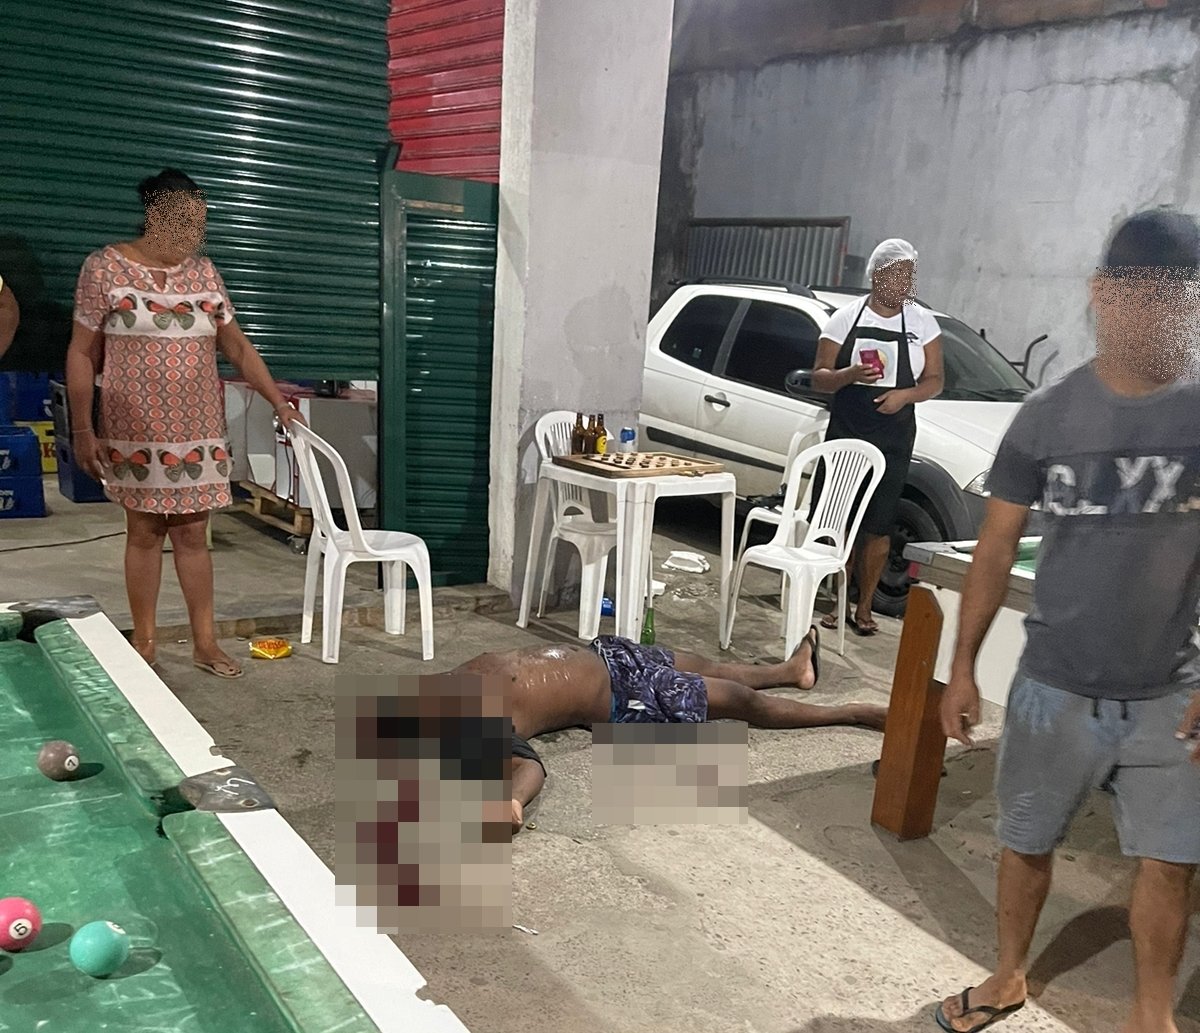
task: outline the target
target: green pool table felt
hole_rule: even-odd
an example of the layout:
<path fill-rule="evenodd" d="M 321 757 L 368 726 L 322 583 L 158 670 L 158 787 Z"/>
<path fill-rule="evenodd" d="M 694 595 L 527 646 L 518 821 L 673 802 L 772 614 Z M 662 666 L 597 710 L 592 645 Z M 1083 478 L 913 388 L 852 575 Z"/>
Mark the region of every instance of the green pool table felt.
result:
<path fill-rule="evenodd" d="M 44 925 L 39 938 L 25 951 L 0 955 L 0 1031 L 16 1033 L 42 1028 L 69 1033 L 98 1030 L 191 1033 L 271 1033 L 376 1031 L 375 1027 L 215 814 L 191 810 L 172 800 L 171 791 L 184 776 L 70 626 L 60 621 L 37 630 L 38 644 L 0 640 L 0 895 L 27 897 L 40 908 Z M 125 965 L 109 979 L 95 980 L 72 967 L 66 946 L 71 932 L 94 920 L 112 921 L 126 929 L 135 948 Z M 56 783 L 39 774 L 35 761 L 42 743 L 65 738 L 79 749 L 85 778 Z"/>

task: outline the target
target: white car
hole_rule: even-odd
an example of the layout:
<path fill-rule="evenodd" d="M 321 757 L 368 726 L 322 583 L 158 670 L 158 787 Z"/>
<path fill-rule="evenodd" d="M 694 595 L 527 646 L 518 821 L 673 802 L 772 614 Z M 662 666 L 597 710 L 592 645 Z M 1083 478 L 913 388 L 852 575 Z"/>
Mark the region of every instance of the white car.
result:
<path fill-rule="evenodd" d="M 867 293 L 843 288 L 788 288 L 745 283 L 703 283 L 682 285 L 651 320 L 647 336 L 640 448 L 717 459 L 737 476 L 740 496 L 773 495 L 779 488 L 789 443 L 798 429 L 806 434 L 805 446 L 821 441 L 828 418 L 829 397 L 797 385 L 813 367 L 820 332 L 836 308 Z M 881 613 L 902 614 L 909 582 L 903 547 L 910 542 L 976 539 L 984 507 L 984 485 L 1000 441 L 1031 385 L 995 348 L 961 321 L 937 311 L 944 345 L 946 386 L 940 398 L 918 404 L 914 457 L 893 537 L 892 558 L 873 605 Z"/>

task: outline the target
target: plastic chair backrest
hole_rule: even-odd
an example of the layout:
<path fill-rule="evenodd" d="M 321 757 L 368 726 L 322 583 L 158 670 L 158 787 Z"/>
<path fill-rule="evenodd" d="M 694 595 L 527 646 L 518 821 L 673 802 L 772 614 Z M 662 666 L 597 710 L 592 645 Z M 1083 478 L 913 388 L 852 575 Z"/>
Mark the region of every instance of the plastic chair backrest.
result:
<path fill-rule="evenodd" d="M 366 542 L 358 512 L 350 476 L 344 460 L 331 445 L 306 426 L 294 423 L 288 431 L 296 455 L 300 476 L 311 501 L 315 527 L 327 538 L 342 530 L 335 521 L 318 457 L 322 455 L 332 468 L 338 488 L 340 507 L 344 513 L 352 547 L 357 552 L 372 552 Z"/>
<path fill-rule="evenodd" d="M 788 473 L 782 519 L 771 544 L 785 547 L 791 545 L 794 523 L 807 518 L 807 505 L 801 513 L 800 486 L 804 481 L 803 472 L 812 464 L 814 478 L 819 462 L 825 467 L 823 484 L 803 543 L 804 547 L 829 540 L 833 553 L 843 562 L 847 561 L 869 501 L 883 475 L 886 463 L 882 452 L 869 442 L 852 439 L 842 439 L 818 444 L 804 450 L 793 461 Z M 867 488 L 863 503 L 851 517 L 851 509 L 865 483 Z M 813 477 L 809 477 L 805 500 L 811 496 Z"/>
<path fill-rule="evenodd" d="M 545 460 L 557 455 L 562 456 L 570 454 L 572 436 L 576 413 L 571 411 L 553 411 L 540 418 L 535 427 L 535 439 L 540 458 Z M 582 514 L 589 511 L 583 489 L 571 484 L 556 483 L 559 515 L 568 509 L 578 509 Z"/>

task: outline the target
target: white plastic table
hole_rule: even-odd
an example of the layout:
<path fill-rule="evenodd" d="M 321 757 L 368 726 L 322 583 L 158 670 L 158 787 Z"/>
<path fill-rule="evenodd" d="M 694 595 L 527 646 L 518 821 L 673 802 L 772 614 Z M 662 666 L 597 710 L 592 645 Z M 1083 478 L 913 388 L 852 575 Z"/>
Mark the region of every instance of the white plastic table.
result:
<path fill-rule="evenodd" d="M 637 641 L 641 636 L 644 602 L 650 590 L 649 566 L 655 502 L 663 497 L 718 495 L 722 496 L 722 518 L 720 572 L 720 626 L 724 628 L 733 563 L 733 539 L 737 481 L 732 473 L 718 473 L 695 477 L 676 474 L 641 478 L 610 478 L 571 469 L 545 459 L 540 466 L 518 625 L 526 628 L 529 619 L 536 576 L 545 539 L 549 532 L 549 502 L 553 483 L 572 484 L 586 490 L 616 497 L 617 549 L 616 634 Z"/>

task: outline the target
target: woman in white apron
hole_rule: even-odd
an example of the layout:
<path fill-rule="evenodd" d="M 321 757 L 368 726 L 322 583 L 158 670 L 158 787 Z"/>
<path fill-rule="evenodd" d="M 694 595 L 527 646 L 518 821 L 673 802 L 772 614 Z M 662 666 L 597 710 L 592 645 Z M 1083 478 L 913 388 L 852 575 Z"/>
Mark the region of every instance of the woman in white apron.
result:
<path fill-rule="evenodd" d="M 883 452 L 887 464 L 885 473 L 865 513 L 851 563 L 858 582 L 858 605 L 853 615 L 846 615 L 850 626 L 858 635 L 872 635 L 878 630 L 870 606 L 889 554 L 891 535 L 914 447 L 916 431 L 915 403 L 935 397 L 943 388 L 943 364 L 940 326 L 931 312 L 911 300 L 918 254 L 909 242 L 891 238 L 878 246 L 867 264 L 873 290 L 866 299 L 857 299 L 834 313 L 820 337 L 813 379 L 814 388 L 834 395 L 825 440 L 856 439 L 869 441 Z M 833 614 L 822 621 L 825 628 L 836 628 L 841 615 Z M 823 470 L 817 470 L 817 492 L 821 488 Z"/>

